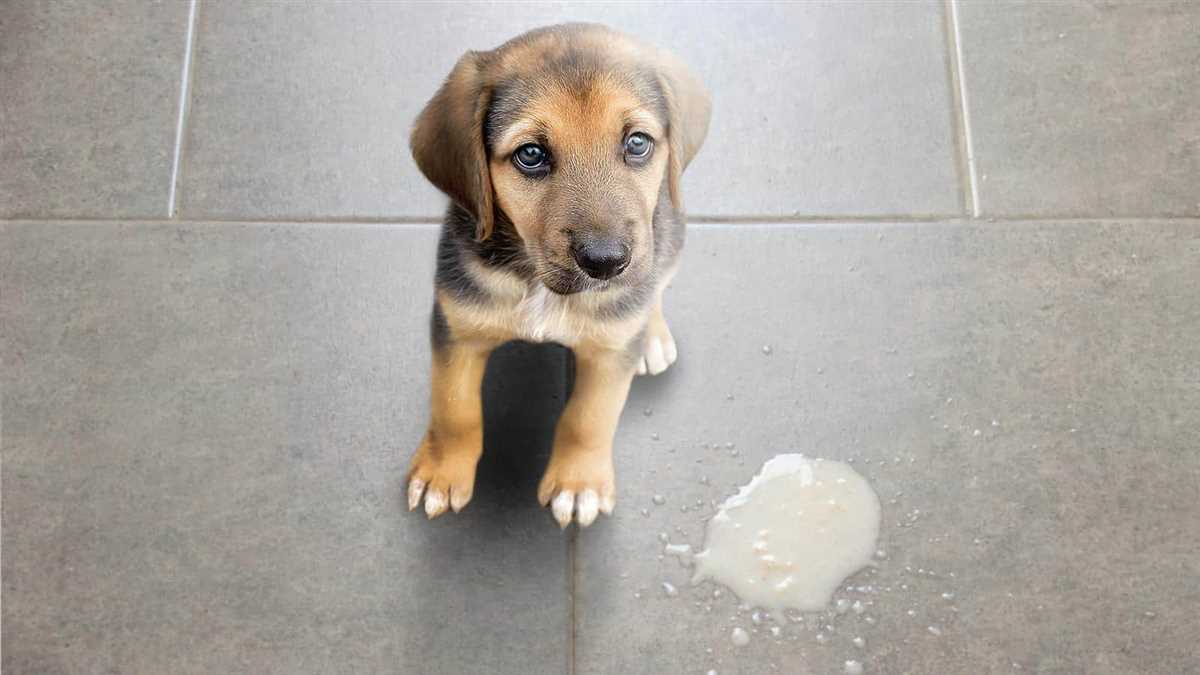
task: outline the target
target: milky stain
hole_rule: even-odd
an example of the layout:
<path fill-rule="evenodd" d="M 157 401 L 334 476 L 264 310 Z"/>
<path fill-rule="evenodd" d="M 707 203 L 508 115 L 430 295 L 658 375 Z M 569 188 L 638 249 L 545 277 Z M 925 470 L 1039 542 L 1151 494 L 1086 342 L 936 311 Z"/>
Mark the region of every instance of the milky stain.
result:
<path fill-rule="evenodd" d="M 726 499 L 708 525 L 704 550 L 695 555 L 695 581 L 712 580 L 731 588 L 745 603 L 773 611 L 787 609 L 814 611 L 827 607 L 834 592 L 846 578 L 871 563 L 879 533 L 881 509 L 879 498 L 867 481 L 850 466 L 842 462 L 808 458 L 799 454 L 780 454 L 767 461 L 757 475 L 735 495 Z"/>

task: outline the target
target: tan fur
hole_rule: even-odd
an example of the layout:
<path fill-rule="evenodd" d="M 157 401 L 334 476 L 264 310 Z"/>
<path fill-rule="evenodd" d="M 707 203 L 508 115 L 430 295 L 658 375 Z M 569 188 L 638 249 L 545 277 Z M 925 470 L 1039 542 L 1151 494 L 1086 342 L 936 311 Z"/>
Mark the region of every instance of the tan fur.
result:
<path fill-rule="evenodd" d="M 419 481 L 427 492 L 426 510 L 430 518 L 439 515 L 447 504 L 456 512 L 469 502 L 473 493 L 475 469 L 482 452 L 482 416 L 481 385 L 488 357 L 498 342 L 480 339 L 456 343 L 441 353 L 434 354 L 431 382 L 431 421 L 426 434 L 413 459 L 408 477 L 410 482 Z M 431 509 L 428 495 L 442 494 Z M 415 506 L 410 495 L 410 509 Z"/>
<path fill-rule="evenodd" d="M 659 373 L 675 360 L 675 343 L 662 312 L 662 293 L 675 271 L 678 246 L 663 244 L 656 259 L 655 217 L 664 193 L 676 210 L 683 208 L 678 181 L 708 132 L 709 102 L 702 85 L 672 56 L 597 25 L 568 25 L 532 31 L 491 52 L 471 52 L 464 56 L 417 120 L 411 138 L 414 159 L 424 174 L 476 220 L 478 239 L 487 241 L 499 223 L 510 223 L 533 271 L 489 263 L 461 249 L 438 265 L 453 265 L 458 279 L 481 291 L 460 296 L 453 285 L 438 287 L 435 302 L 445 327 L 435 329 L 430 426 L 411 463 L 409 491 L 410 509 L 424 501 L 429 517 L 465 506 L 473 491 L 474 472 L 482 450 L 481 381 L 489 353 L 499 344 L 513 339 L 561 343 L 575 351 L 576 385 L 557 427 L 552 456 L 536 496 L 564 527 L 573 518 L 587 526 L 599 511 L 610 513 L 615 499 L 612 441 L 634 372 Z M 619 236 L 630 252 L 630 262 L 615 282 L 585 279 L 583 288 L 557 288 L 557 276 L 570 272 L 571 283 L 580 283 L 571 248 L 576 237 Z M 517 110 L 508 111 L 498 137 L 487 139 L 488 108 L 506 81 L 537 82 Z M 512 165 L 512 153 L 529 142 L 552 148 L 553 171 L 535 180 Z M 582 85 L 546 68 L 550 62 L 576 63 L 571 58 L 602 65 Z M 635 132 L 645 133 L 654 144 L 646 162 L 631 162 L 623 152 L 626 137 Z M 626 298 L 631 284 L 655 284 L 652 295 L 617 313 L 602 311 Z M 625 76 L 634 73 L 657 84 L 662 96 L 647 101 L 646 87 Z"/>

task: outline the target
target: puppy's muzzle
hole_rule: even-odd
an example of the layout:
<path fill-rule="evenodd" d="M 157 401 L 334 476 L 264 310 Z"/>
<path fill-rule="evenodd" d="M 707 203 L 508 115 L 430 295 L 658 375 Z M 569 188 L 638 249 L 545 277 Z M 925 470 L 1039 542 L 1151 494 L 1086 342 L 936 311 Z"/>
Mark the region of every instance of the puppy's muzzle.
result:
<path fill-rule="evenodd" d="M 631 248 L 619 239 L 612 237 L 606 237 L 578 243 L 572 246 L 571 253 L 577 265 L 590 277 L 600 280 L 608 280 L 622 273 L 629 265 L 631 258 Z"/>

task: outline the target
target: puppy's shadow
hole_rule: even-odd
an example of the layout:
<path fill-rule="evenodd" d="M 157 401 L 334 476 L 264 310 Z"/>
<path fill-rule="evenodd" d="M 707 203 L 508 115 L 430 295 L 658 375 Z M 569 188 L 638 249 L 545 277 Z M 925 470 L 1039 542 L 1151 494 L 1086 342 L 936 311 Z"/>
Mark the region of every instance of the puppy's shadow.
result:
<path fill-rule="evenodd" d="M 559 345 L 512 342 L 499 347 L 489 359 L 482 387 L 484 425 L 484 452 L 477 470 L 473 507 L 510 517 L 518 510 L 537 510 L 536 489 L 552 449 L 555 427 L 568 399 L 574 381 L 574 356 L 569 350 Z"/>

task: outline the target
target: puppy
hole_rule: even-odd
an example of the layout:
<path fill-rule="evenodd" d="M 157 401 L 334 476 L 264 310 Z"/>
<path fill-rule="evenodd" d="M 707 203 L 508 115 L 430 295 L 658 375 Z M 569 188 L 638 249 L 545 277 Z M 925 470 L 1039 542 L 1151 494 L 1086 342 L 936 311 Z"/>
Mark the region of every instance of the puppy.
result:
<path fill-rule="evenodd" d="M 451 198 L 439 241 L 431 323 L 432 365 L 431 420 L 407 476 L 409 510 L 422 504 L 429 518 L 466 506 L 472 497 L 476 467 L 482 452 L 481 382 L 490 352 L 505 341 L 558 342 L 575 351 L 576 385 L 556 429 L 552 455 L 536 495 L 563 528 L 573 520 L 585 527 L 615 506 L 612 440 L 634 374 L 659 374 L 675 361 L 678 350 L 662 312 L 662 292 L 676 271 L 685 233 L 679 179 L 707 135 L 710 101 L 702 84 L 671 56 L 597 24 L 569 24 L 533 30 L 489 52 L 467 52 L 417 119 L 410 138 L 414 160 L 427 179 Z"/>

